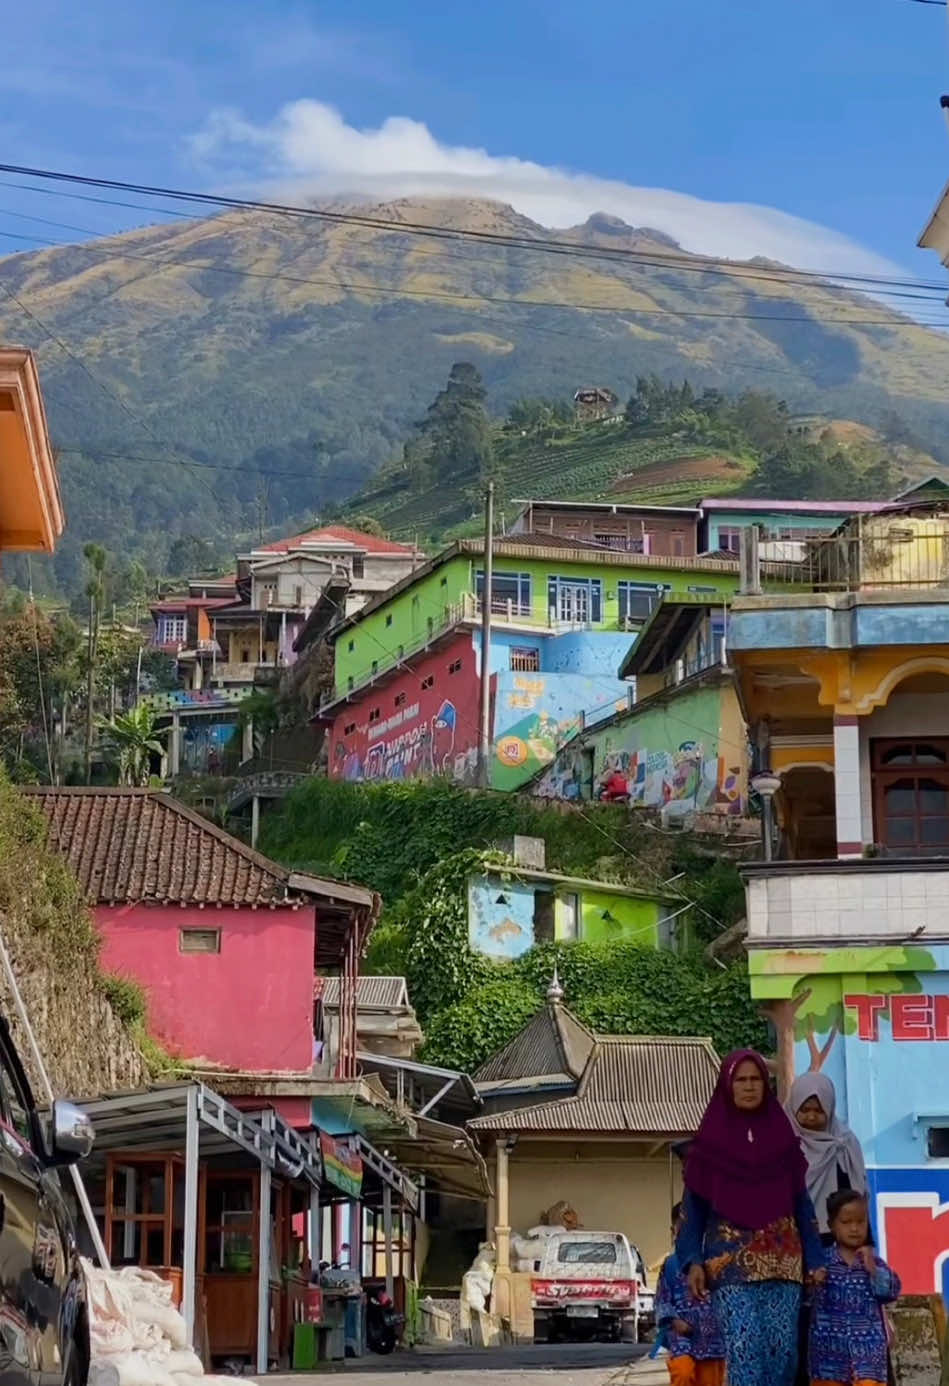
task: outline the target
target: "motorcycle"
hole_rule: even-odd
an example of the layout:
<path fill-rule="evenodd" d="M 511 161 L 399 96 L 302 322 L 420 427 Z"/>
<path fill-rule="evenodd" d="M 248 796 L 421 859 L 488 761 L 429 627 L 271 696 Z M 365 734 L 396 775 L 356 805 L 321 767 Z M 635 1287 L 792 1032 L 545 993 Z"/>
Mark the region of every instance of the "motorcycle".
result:
<path fill-rule="evenodd" d="M 384 1355 L 391 1353 L 394 1349 L 399 1338 L 405 1321 L 403 1316 L 396 1312 L 392 1299 L 384 1290 L 370 1291 L 367 1298 L 366 1317 L 366 1337 L 367 1345 L 371 1351 Z"/>

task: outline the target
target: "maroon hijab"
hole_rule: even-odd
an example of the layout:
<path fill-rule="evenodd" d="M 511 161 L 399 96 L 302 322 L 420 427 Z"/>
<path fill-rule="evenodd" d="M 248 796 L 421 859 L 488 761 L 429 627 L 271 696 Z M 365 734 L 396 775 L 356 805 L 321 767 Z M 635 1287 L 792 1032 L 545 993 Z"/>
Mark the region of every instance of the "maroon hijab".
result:
<path fill-rule="evenodd" d="M 793 1213 L 795 1197 L 805 1189 L 806 1164 L 799 1141 L 789 1120 L 770 1088 L 768 1069 L 764 1059 L 754 1051 L 746 1049 L 733 1052 L 723 1061 L 718 1081 L 688 1155 L 684 1176 L 686 1187 L 707 1202 L 719 1216 L 744 1228 L 760 1228 Z M 749 1059 L 757 1065 L 765 1082 L 765 1096 L 762 1105 L 754 1111 L 741 1111 L 735 1106 L 732 1087 L 738 1066 Z"/>

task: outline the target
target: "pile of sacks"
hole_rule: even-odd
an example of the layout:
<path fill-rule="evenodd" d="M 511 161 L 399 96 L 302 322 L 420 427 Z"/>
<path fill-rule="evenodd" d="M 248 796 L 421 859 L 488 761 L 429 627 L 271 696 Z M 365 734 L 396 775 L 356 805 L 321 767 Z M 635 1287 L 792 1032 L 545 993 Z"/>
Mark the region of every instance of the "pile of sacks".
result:
<path fill-rule="evenodd" d="M 172 1286 L 152 1272 L 134 1266 L 106 1271 L 83 1259 L 90 1340 L 90 1364 L 88 1386 L 197 1386 L 195 1377 L 206 1383 L 233 1383 L 233 1378 L 206 1377 L 201 1360 L 188 1345 L 184 1318 L 172 1304 Z"/>

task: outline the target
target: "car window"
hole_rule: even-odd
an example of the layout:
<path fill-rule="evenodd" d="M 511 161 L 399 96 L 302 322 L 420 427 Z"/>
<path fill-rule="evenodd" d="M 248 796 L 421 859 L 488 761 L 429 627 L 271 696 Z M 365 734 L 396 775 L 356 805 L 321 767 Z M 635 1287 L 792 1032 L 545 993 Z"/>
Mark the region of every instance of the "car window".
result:
<path fill-rule="evenodd" d="M 0 1046 L 0 1113 L 4 1122 L 29 1146 L 32 1141 L 32 1129 L 27 1099 L 21 1088 L 5 1051 Z"/>
<path fill-rule="evenodd" d="M 617 1260 L 616 1244 L 605 1241 L 578 1241 L 561 1243 L 558 1249 L 558 1262 L 572 1264 L 615 1264 Z"/>

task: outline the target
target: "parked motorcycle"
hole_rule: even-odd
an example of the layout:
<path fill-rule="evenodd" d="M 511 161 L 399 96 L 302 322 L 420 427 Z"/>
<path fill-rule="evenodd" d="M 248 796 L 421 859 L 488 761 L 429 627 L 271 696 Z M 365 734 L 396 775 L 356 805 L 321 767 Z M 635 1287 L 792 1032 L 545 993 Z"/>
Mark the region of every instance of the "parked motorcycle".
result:
<path fill-rule="evenodd" d="M 369 1291 L 366 1309 L 366 1339 L 368 1348 L 375 1353 L 386 1355 L 393 1351 L 400 1336 L 405 1321 L 403 1316 L 397 1312 L 390 1296 L 383 1290 Z"/>

